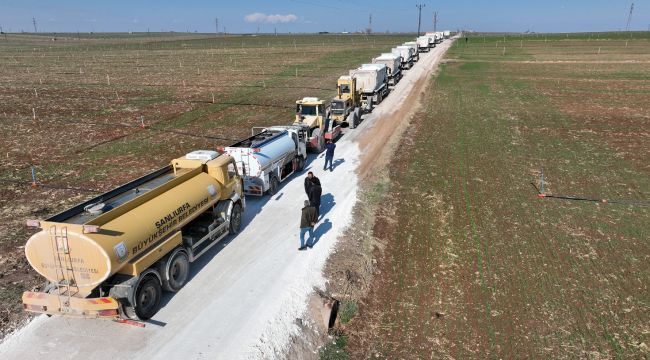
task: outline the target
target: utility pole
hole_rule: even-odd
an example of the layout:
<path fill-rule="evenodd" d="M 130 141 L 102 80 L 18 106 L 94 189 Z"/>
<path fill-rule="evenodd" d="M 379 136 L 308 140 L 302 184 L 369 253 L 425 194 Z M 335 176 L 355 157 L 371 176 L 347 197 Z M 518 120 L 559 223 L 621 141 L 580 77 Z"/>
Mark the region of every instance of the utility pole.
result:
<path fill-rule="evenodd" d="M 629 29 L 634 8 L 634 2 L 632 2 L 629 13 L 626 26 L 626 31 L 629 31 Z"/>
<path fill-rule="evenodd" d="M 39 32 L 37 30 L 37 25 L 35 17 L 33 17 L 32 21 L 33 20 L 34 31 L 35 33 Z"/>
<path fill-rule="evenodd" d="M 215 27 L 216 33 L 218 36 L 219 31 L 218 20 L 218 18 L 215 18 Z"/>
<path fill-rule="evenodd" d="M 422 8 L 426 6 L 425 4 L 419 4 L 415 6 L 417 7 L 419 11 L 418 24 L 418 30 L 417 35 L 419 38 L 420 34 L 421 16 L 421 12 Z"/>
<path fill-rule="evenodd" d="M 369 24 L 367 32 L 368 34 L 372 33 L 372 15 L 370 12 L 369 17 Z"/>
<path fill-rule="evenodd" d="M 434 12 L 433 15 L 433 23 L 434 27 L 433 31 L 436 32 L 437 30 L 437 12 Z"/>

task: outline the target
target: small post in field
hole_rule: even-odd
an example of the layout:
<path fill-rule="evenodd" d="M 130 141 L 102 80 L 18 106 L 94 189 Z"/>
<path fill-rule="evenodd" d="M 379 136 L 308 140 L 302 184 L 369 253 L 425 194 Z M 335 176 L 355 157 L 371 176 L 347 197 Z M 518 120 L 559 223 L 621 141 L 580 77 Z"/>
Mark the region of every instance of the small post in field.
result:
<path fill-rule="evenodd" d="M 215 101 L 215 98 L 214 93 L 211 93 L 212 98 L 212 102 L 214 105 Z"/>
<path fill-rule="evenodd" d="M 504 46 L 503 49 L 502 56 L 505 56 L 506 49 Z"/>
<path fill-rule="evenodd" d="M 106 77 L 107 79 L 107 83 L 110 87 L 111 84 L 110 81 L 110 77 L 107 73 Z"/>
<path fill-rule="evenodd" d="M 298 77 L 298 70 L 299 69 L 295 68 L 295 77 Z"/>
<path fill-rule="evenodd" d="M 34 89 L 35 98 L 36 97 L 38 97 L 38 94 L 37 89 Z"/>
<path fill-rule="evenodd" d="M 32 108 L 33 114 L 33 119 L 35 122 L 36 118 L 36 115 L 35 108 Z"/>
<path fill-rule="evenodd" d="M 601 52 L 601 47 L 599 47 L 598 50 L 598 54 L 602 53 Z"/>
<path fill-rule="evenodd" d="M 35 171 L 35 170 L 34 166 L 31 166 L 31 174 L 32 180 L 31 184 L 32 188 L 36 188 L 38 185 L 36 178 Z"/>
<path fill-rule="evenodd" d="M 141 115 L 140 118 L 141 124 L 141 128 L 144 129 L 145 129 L 144 116 Z"/>

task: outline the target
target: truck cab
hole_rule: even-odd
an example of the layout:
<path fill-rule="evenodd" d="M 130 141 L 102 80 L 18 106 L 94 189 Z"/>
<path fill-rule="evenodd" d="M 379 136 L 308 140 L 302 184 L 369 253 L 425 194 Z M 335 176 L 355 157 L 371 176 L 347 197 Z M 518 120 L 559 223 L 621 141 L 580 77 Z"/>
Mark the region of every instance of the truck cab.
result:
<path fill-rule="evenodd" d="M 342 124 L 345 123 L 351 128 L 355 128 L 361 120 L 361 114 L 359 106 L 360 95 L 356 89 L 356 79 L 350 76 L 340 76 L 337 82 L 337 96 L 333 98 L 330 105 L 331 111 L 331 117 L 334 122 Z"/>
<path fill-rule="evenodd" d="M 306 97 L 296 101 L 296 117 L 294 123 L 296 125 L 303 124 L 308 126 L 308 137 L 307 148 L 317 152 L 322 151 L 326 140 L 332 140 L 336 138 L 340 135 L 340 125 L 336 122 L 329 118 L 329 114 L 325 112 L 325 106 L 324 101 L 314 97 Z"/>

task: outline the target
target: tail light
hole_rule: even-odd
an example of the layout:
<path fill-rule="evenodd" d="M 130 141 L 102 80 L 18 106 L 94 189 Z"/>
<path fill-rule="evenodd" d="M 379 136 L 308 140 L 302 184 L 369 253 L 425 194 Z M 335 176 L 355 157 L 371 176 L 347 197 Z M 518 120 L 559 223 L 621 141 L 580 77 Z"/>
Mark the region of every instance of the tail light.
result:
<path fill-rule="evenodd" d="M 40 228 L 40 221 L 36 220 L 27 220 L 26 222 L 26 226 L 31 227 L 35 227 Z"/>
<path fill-rule="evenodd" d="M 118 311 L 115 309 L 109 309 L 107 310 L 102 310 L 98 311 L 98 315 L 101 317 L 114 317 L 118 316 Z"/>
<path fill-rule="evenodd" d="M 30 304 L 23 304 L 26 311 L 43 312 L 47 311 L 47 306 Z"/>
<path fill-rule="evenodd" d="M 83 233 L 98 233 L 100 230 L 100 226 L 96 225 L 83 225 Z"/>

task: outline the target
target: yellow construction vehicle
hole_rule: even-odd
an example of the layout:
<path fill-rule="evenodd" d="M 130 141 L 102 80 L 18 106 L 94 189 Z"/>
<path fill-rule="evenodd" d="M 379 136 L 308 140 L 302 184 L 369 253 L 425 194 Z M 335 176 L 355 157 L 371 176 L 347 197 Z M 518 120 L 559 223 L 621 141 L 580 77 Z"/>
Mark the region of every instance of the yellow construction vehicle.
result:
<path fill-rule="evenodd" d="M 337 84 L 337 95 L 331 102 L 331 107 L 332 119 L 342 124 L 346 123 L 348 127 L 354 129 L 360 123 L 362 114 L 361 107 L 361 94 L 357 91 L 356 78 L 348 75 L 339 77 Z"/>
<path fill-rule="evenodd" d="M 308 126 L 307 137 L 308 135 L 307 148 L 320 153 L 324 148 L 326 140 L 335 140 L 341 134 L 341 127 L 338 122 L 332 120 L 326 110 L 324 101 L 314 97 L 306 97 L 296 101 L 296 116 L 294 125 L 304 124 Z"/>
<path fill-rule="evenodd" d="M 47 280 L 46 286 L 39 292 L 24 292 L 23 301 L 25 310 L 31 312 L 87 318 L 130 319 L 149 320 L 159 309 L 163 290 L 174 292 L 180 290 L 188 279 L 191 263 L 226 236 L 239 231 L 245 202 L 242 187 L 242 180 L 232 157 L 213 151 L 195 151 L 173 161 L 167 166 L 42 221 L 30 220 L 27 225 L 43 229 L 31 237 L 25 247 L 26 256 L 31 266 Z"/>

